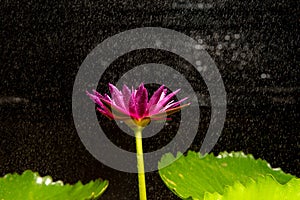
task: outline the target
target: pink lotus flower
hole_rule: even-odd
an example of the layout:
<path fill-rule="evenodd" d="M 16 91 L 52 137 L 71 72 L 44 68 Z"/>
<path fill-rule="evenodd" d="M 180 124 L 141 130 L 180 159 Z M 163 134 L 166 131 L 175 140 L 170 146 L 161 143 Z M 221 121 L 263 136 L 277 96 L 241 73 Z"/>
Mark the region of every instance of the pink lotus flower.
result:
<path fill-rule="evenodd" d="M 122 91 L 118 90 L 113 84 L 109 84 L 109 88 L 111 95 L 111 97 L 106 94 L 102 95 L 93 89 L 93 94 L 87 92 L 87 95 L 99 106 L 97 109 L 98 111 L 110 119 L 122 120 L 130 126 L 144 127 L 149 124 L 151 120 L 164 120 L 167 116 L 172 114 L 189 105 L 190 104 L 186 104 L 181 106 L 179 105 L 188 98 L 187 97 L 177 102 L 171 99 L 181 90 L 179 89 L 167 95 L 167 89 L 162 85 L 152 96 L 148 102 L 148 92 L 143 83 L 141 83 L 137 90 L 132 89 L 131 91 L 126 85 L 124 85 Z M 111 109 L 115 111 L 117 112 L 112 112 Z"/>

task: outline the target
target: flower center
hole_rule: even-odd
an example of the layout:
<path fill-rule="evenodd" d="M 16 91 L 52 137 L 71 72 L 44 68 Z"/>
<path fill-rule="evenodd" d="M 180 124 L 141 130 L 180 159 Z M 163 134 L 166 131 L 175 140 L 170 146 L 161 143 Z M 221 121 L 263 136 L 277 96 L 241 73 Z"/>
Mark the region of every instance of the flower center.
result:
<path fill-rule="evenodd" d="M 152 120 L 148 117 L 144 117 L 146 118 L 138 119 L 133 119 L 134 122 L 137 126 L 142 127 L 146 127 L 151 121 Z"/>
<path fill-rule="evenodd" d="M 145 127 L 151 122 L 151 119 L 148 117 L 144 117 L 146 118 L 137 119 L 133 118 L 128 120 L 123 121 L 133 130 L 146 128 Z"/>

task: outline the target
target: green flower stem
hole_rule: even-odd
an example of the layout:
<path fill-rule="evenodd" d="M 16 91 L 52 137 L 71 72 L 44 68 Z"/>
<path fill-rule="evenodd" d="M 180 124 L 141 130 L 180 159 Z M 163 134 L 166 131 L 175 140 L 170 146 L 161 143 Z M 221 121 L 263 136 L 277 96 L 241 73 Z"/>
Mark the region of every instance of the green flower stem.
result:
<path fill-rule="evenodd" d="M 135 131 L 136 142 L 137 160 L 138 175 L 139 189 L 139 194 L 140 200 L 145 200 L 147 199 L 146 194 L 146 184 L 145 179 L 144 162 L 143 155 L 142 138 L 142 128 L 137 128 Z"/>

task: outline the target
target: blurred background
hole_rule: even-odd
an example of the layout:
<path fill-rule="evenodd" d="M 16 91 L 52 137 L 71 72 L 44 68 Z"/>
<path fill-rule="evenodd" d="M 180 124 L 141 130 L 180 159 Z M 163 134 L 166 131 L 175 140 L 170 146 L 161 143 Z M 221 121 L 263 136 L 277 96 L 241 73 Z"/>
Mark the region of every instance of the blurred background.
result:
<path fill-rule="evenodd" d="M 300 10 L 297 1 L 280 0 L 276 1 L 260 1 L 256 0 L 245 2 L 234 0 L 202 0 L 198 1 L 174 0 L 149 2 L 145 1 L 113 0 L 108 2 L 104 1 L 44 1 L 2 1 L 0 7 L 0 56 L 0 175 L 13 172 L 22 172 L 27 169 L 37 171 L 42 175 L 50 175 L 56 180 L 73 183 L 81 179 L 84 183 L 99 177 L 110 180 L 110 185 L 101 199 L 138 199 L 137 174 L 122 173 L 105 166 L 95 159 L 85 148 L 78 136 L 72 119 L 71 102 L 73 84 L 79 67 L 90 51 L 107 38 L 128 29 L 151 26 L 169 28 L 183 33 L 197 40 L 208 52 L 215 61 L 223 78 L 228 98 L 227 116 L 222 134 L 217 144 L 212 151 L 216 154 L 222 151 L 243 151 L 266 160 L 274 167 L 280 167 L 286 172 L 299 176 L 300 157 L 299 99 L 300 52 L 299 47 Z M 117 82 L 119 77 L 129 69 L 140 64 L 152 62 L 166 64 L 182 72 L 197 92 L 202 116 L 199 125 L 199 131 L 190 149 L 198 152 L 210 121 L 210 101 L 207 89 L 200 75 L 182 58 L 167 52 L 151 49 L 130 52 L 119 58 L 107 69 L 104 77 L 99 77 L 98 91 L 107 92 L 107 82 Z M 124 133 L 112 122 L 100 116 L 99 121 L 109 138 L 121 148 L 134 151 L 134 140 Z M 168 125 L 156 136 L 145 141 L 145 151 L 153 151 L 167 144 L 174 136 L 180 117 L 180 112 L 174 116 L 175 120 Z M 179 199 L 164 186 L 156 171 L 146 175 L 149 199 Z"/>

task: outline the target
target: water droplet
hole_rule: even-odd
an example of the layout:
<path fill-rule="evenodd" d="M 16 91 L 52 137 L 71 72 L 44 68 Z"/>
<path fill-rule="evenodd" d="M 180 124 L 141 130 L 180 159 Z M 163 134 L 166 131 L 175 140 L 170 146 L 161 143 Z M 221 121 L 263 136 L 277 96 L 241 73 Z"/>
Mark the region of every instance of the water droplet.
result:
<path fill-rule="evenodd" d="M 38 184 L 42 184 L 43 179 L 41 177 L 37 177 L 36 182 Z"/>
<path fill-rule="evenodd" d="M 198 43 L 203 44 L 203 39 L 198 39 Z"/>
<path fill-rule="evenodd" d="M 225 40 L 230 40 L 230 36 L 228 35 L 226 35 L 225 38 Z"/>
<path fill-rule="evenodd" d="M 49 185 L 52 181 L 50 178 L 46 178 L 45 183 L 45 185 Z"/>
<path fill-rule="evenodd" d="M 263 74 L 262 72 L 261 77 L 263 79 L 267 78 L 267 76 L 264 72 Z"/>
<path fill-rule="evenodd" d="M 264 73 L 262 73 L 261 76 L 262 79 L 270 78 L 270 74 Z"/>
<path fill-rule="evenodd" d="M 216 48 L 220 50 L 221 50 L 223 46 L 221 45 L 223 44 L 218 44 Z"/>
<path fill-rule="evenodd" d="M 240 38 L 240 34 L 234 34 L 234 38 L 237 39 L 239 39 Z"/>

